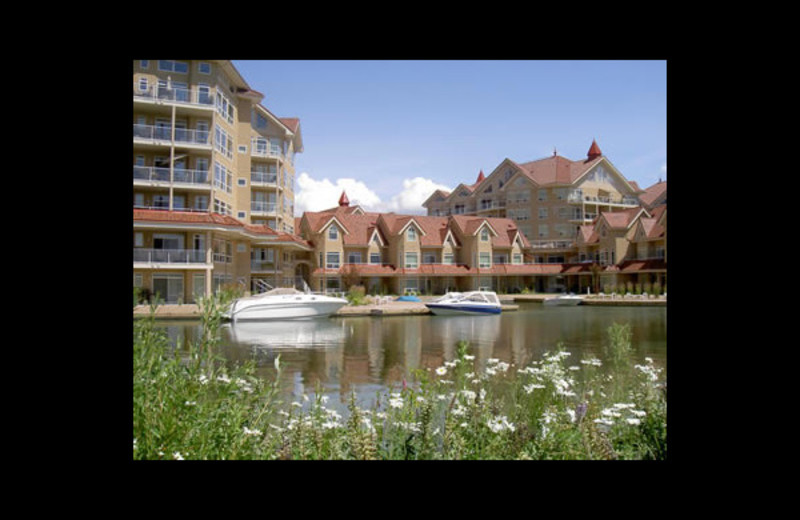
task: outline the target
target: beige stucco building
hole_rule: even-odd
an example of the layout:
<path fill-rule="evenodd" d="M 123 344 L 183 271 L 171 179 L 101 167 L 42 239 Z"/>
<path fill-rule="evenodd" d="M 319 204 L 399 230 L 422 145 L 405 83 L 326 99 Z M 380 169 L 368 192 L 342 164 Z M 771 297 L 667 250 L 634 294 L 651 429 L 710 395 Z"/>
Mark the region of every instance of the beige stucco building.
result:
<path fill-rule="evenodd" d="M 133 65 L 133 165 L 134 285 L 149 294 L 158 293 L 166 302 L 192 302 L 196 296 L 226 285 L 237 285 L 251 291 L 264 281 L 276 283 L 295 276 L 295 256 L 309 250 L 294 234 L 294 198 L 295 154 L 304 151 L 299 119 L 274 116 L 261 102 L 265 96 L 251 88 L 229 60 L 134 60 Z"/>

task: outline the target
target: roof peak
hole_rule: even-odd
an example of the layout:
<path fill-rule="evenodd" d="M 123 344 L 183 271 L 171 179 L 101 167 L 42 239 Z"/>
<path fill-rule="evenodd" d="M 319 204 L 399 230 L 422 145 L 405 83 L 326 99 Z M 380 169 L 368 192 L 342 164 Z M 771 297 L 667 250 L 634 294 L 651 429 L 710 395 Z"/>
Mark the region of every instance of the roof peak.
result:
<path fill-rule="evenodd" d="M 595 139 L 593 139 L 592 144 L 588 152 L 587 151 L 587 156 L 588 160 L 592 160 L 600 156 L 602 156 L 602 152 L 597 144 Z"/>
<path fill-rule="evenodd" d="M 343 190 L 342 194 L 338 202 L 339 206 L 349 207 L 349 200 L 346 195 L 346 192 Z"/>

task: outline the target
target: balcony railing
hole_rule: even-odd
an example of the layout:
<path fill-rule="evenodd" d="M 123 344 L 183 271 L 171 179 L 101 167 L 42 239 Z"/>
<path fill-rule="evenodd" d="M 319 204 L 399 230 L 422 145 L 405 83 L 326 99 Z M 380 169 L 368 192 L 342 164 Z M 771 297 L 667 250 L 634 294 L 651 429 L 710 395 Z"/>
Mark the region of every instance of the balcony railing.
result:
<path fill-rule="evenodd" d="M 172 249 L 152 249 L 134 248 L 133 253 L 133 261 L 136 263 L 146 263 L 150 264 L 155 263 L 182 264 L 206 264 L 206 252 L 202 250 Z"/>
<path fill-rule="evenodd" d="M 483 211 L 496 209 L 505 208 L 507 202 L 503 200 L 494 200 L 492 201 L 481 201 L 478 207 L 478 211 Z"/>
<path fill-rule="evenodd" d="M 263 172 L 251 171 L 251 184 L 258 184 L 277 185 L 277 173 L 269 173 Z"/>
<path fill-rule="evenodd" d="M 575 244 L 573 240 L 560 240 L 546 239 L 544 240 L 531 240 L 530 243 L 532 249 L 565 249 L 574 247 Z"/>
<path fill-rule="evenodd" d="M 164 182 L 169 183 L 170 179 L 170 172 L 169 168 L 157 167 L 133 166 L 133 177 L 134 181 L 139 180 L 151 182 Z M 173 179 L 175 183 L 179 183 L 210 186 L 209 171 L 191 170 L 175 168 L 173 172 Z"/>
<path fill-rule="evenodd" d="M 171 141 L 172 137 L 172 130 L 170 125 L 157 126 L 138 124 L 133 124 L 133 133 L 134 139 L 140 139 L 156 141 Z M 181 128 L 175 128 L 175 142 L 180 143 L 211 146 L 209 130 L 196 130 Z"/>
<path fill-rule="evenodd" d="M 251 213 L 266 213 L 275 214 L 277 207 L 277 203 L 273 202 L 251 201 Z"/>
<path fill-rule="evenodd" d="M 138 83 L 134 82 L 133 91 L 134 100 L 138 99 L 150 101 L 169 102 L 210 107 L 214 107 L 215 95 L 207 88 L 178 88 L 156 85 L 150 85 L 143 90 Z"/>
<path fill-rule="evenodd" d="M 568 193 L 567 201 L 576 203 L 585 202 L 600 204 L 635 206 L 639 204 L 639 201 L 633 197 L 623 196 L 622 198 L 587 195 L 584 195 L 582 191 L 573 190 Z"/>

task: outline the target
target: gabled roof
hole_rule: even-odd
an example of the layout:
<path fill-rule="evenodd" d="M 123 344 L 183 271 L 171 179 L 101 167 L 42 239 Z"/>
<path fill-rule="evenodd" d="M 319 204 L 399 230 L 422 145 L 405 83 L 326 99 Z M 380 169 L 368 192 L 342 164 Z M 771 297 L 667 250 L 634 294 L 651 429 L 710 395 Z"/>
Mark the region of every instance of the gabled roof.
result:
<path fill-rule="evenodd" d="M 651 208 L 666 200 L 667 185 L 667 181 L 659 181 L 659 182 L 645 189 L 643 194 L 639 195 L 639 199 L 646 207 Z"/>
<path fill-rule="evenodd" d="M 650 218 L 650 214 L 643 207 L 639 206 L 640 207 L 629 208 L 624 210 L 608 212 L 601 212 L 598 220 L 598 224 L 600 219 L 605 220 L 610 229 L 628 229 L 642 214 L 646 218 Z"/>

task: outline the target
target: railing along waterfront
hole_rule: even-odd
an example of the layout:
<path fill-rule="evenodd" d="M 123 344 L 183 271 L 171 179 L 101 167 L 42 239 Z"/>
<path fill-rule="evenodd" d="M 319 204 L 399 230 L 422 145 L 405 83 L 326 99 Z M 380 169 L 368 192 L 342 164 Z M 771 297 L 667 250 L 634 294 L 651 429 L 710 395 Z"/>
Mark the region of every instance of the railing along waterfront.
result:
<path fill-rule="evenodd" d="M 202 250 L 174 249 L 154 249 L 134 248 L 133 253 L 133 261 L 136 263 L 147 263 L 190 264 L 206 264 L 206 252 Z"/>

